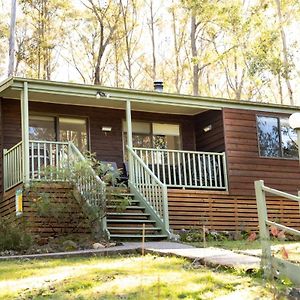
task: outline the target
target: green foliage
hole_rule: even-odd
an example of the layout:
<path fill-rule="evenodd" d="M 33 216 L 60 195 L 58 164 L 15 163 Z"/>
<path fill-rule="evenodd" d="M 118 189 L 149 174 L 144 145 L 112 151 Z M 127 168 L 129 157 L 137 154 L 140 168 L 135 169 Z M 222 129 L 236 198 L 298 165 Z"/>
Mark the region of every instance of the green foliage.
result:
<path fill-rule="evenodd" d="M 14 220 L 6 218 L 1 218 L 0 221 L 0 251 L 10 250 L 17 251 L 27 250 L 31 245 L 32 243 L 32 238 L 30 234 L 26 232 L 26 230 L 19 223 L 18 225 L 18 220 Z"/>
<path fill-rule="evenodd" d="M 232 241 L 233 237 L 229 232 L 220 232 L 205 230 L 205 237 L 202 229 L 192 228 L 189 230 L 182 230 L 179 232 L 180 238 L 181 241 L 191 243 L 203 242 L 205 240 L 209 242 L 214 241 L 225 241 L 231 239 Z"/>
<path fill-rule="evenodd" d="M 87 218 L 94 235 L 103 235 L 102 224 L 102 220 L 106 215 L 106 200 L 105 185 L 117 186 L 119 181 L 120 171 L 113 168 L 110 165 L 99 162 L 92 153 L 85 153 L 85 159 L 79 161 L 72 156 L 61 162 L 61 167 L 49 166 L 43 169 L 41 176 L 44 180 L 52 179 L 50 181 L 67 181 L 74 185 L 74 189 L 72 195 L 65 195 L 66 200 L 76 198 L 82 211 Z M 55 199 L 55 194 L 40 192 L 39 183 L 33 183 L 30 189 L 34 191 L 29 197 L 32 199 L 32 206 L 39 216 L 43 217 L 44 225 L 52 228 L 53 232 L 57 233 L 55 228 L 51 225 L 54 220 L 58 222 L 65 217 L 72 219 L 72 202 L 64 203 L 58 203 Z M 120 209 L 126 205 L 126 198 L 123 202 L 118 203 L 117 208 L 120 203 Z M 99 176 L 103 182 L 95 178 L 95 174 Z M 74 229 L 80 224 L 74 225 Z"/>

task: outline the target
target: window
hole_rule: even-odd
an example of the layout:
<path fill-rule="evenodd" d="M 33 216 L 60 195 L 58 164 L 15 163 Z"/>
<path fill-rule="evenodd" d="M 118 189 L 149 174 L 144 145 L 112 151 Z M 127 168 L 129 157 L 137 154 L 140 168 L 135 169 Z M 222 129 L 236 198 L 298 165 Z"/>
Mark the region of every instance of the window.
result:
<path fill-rule="evenodd" d="M 30 140 L 51 141 L 55 141 L 56 139 L 55 119 L 54 117 L 42 116 L 30 116 L 29 119 L 29 136 Z"/>
<path fill-rule="evenodd" d="M 179 125 L 169 124 L 165 124 L 153 123 L 153 146 L 154 148 L 163 149 L 173 149 L 177 150 L 180 149 L 180 138 Z"/>
<path fill-rule="evenodd" d="M 288 119 L 286 118 L 259 116 L 258 115 L 257 120 L 258 139 L 260 156 L 269 157 L 298 158 L 298 151 L 296 145 L 297 136 L 295 131 L 289 126 Z"/>
<path fill-rule="evenodd" d="M 169 149 L 176 150 L 181 149 L 180 126 L 177 124 L 142 122 L 132 121 L 132 137 L 133 147 L 144 148 Z M 126 121 L 123 121 L 123 134 L 124 160 L 127 160 L 127 151 L 125 151 L 127 143 L 127 125 Z"/>
<path fill-rule="evenodd" d="M 50 141 L 71 141 L 77 146 L 80 151 L 84 152 L 88 150 L 88 146 L 87 125 L 86 119 L 80 118 L 59 117 L 49 116 L 43 116 L 31 115 L 29 118 L 29 137 L 31 140 Z"/>
<path fill-rule="evenodd" d="M 86 121 L 85 119 L 72 118 L 60 117 L 59 120 L 59 133 L 60 141 L 72 141 L 82 152 L 86 152 L 88 149 Z"/>
<path fill-rule="evenodd" d="M 133 147 L 146 148 L 167 149 L 171 149 L 176 150 L 180 149 L 180 132 L 179 125 L 175 124 L 150 123 L 144 122 L 140 122 L 132 121 L 132 131 Z M 123 121 L 123 127 L 124 145 L 128 144 L 127 143 L 127 125 L 125 121 Z"/>

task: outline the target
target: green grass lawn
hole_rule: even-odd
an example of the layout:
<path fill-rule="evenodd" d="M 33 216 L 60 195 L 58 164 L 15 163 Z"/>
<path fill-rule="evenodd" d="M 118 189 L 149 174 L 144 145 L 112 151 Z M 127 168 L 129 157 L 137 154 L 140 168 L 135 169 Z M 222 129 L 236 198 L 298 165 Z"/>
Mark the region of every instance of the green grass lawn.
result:
<path fill-rule="evenodd" d="M 0 261 L 0 299 L 120 299 L 200 299 L 215 299 L 222 296 L 222 299 L 272 299 L 272 294 L 259 279 L 240 273 L 235 273 L 231 271 L 213 270 L 204 267 L 194 268 L 190 262 L 184 259 L 172 257 L 163 257 L 148 255 L 143 257 L 142 256 L 103 258 L 102 257 L 43 260 Z M 230 297 L 235 295 L 237 298 Z"/>
<path fill-rule="evenodd" d="M 239 240 L 233 241 L 229 240 L 225 240 L 223 241 L 207 241 L 206 243 L 206 247 L 215 247 L 232 250 L 242 250 L 261 249 L 260 241 L 258 240 L 253 241 L 243 240 Z M 297 245 L 297 243 L 300 247 L 300 242 L 285 242 L 277 240 L 271 240 L 271 245 L 273 246 L 280 245 L 284 245 L 288 246 L 293 245 Z M 201 242 L 191 242 L 193 243 L 188 243 L 196 247 L 203 247 L 203 243 Z"/>

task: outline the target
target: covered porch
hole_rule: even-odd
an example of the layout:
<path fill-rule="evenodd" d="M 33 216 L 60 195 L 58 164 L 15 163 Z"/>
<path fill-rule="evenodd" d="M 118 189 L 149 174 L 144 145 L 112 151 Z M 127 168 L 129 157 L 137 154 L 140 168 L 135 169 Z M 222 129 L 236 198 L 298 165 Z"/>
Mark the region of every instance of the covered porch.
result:
<path fill-rule="evenodd" d="M 5 104 L 4 124 L 9 128 L 13 127 L 12 136 L 4 136 L 3 173 L 3 188 L 5 193 L 22 182 L 27 185 L 34 181 L 56 181 L 58 172 L 50 173 L 46 170 L 58 170 L 70 168 L 75 161 L 85 161 L 84 151 L 95 153 L 99 161 L 114 162 L 120 167 L 126 167 L 129 176 L 128 185 L 131 192 L 139 199 L 156 222 L 168 234 L 169 230 L 168 211 L 168 188 L 187 189 L 195 189 L 207 191 L 228 191 L 225 145 L 223 130 L 222 109 L 217 107 L 209 107 L 205 101 L 199 105 L 187 100 L 183 95 L 181 99 L 169 102 L 170 95 L 156 92 L 143 92 L 79 85 L 33 81 L 17 78 L 2 94 Z M 101 204 L 102 198 L 90 190 L 102 191 L 102 181 L 92 168 L 86 180 L 76 182 L 78 189 L 88 203 L 95 205 Z M 20 122 L 12 125 L 10 115 Z"/>
<path fill-rule="evenodd" d="M 64 87 L 47 84 L 47 88 L 35 81 L 31 82 L 22 80 L 5 92 L 5 98 L 10 98 L 5 105 L 9 106 L 12 101 L 12 110 L 16 110 L 18 104 L 13 99 L 20 99 L 19 118 L 21 124 L 19 133 L 14 132 L 16 144 L 12 144 L 13 138 L 4 139 L 4 190 L 8 189 L 20 181 L 26 182 L 41 179 L 42 170 L 49 166 L 60 165 L 60 160 L 69 155 L 66 151 L 68 142 L 72 142 L 82 153 L 86 151 L 94 153 L 100 161 L 116 162 L 119 168 L 126 167 L 131 179 L 137 172 L 137 166 L 133 163 L 127 149 L 131 149 L 160 181 L 168 187 L 177 188 L 195 188 L 213 190 L 228 190 L 225 147 L 224 137 L 222 133 L 222 111 L 218 109 L 210 110 L 205 107 L 188 106 L 182 98 L 181 106 L 163 103 L 147 99 L 148 104 L 142 99 L 137 99 L 129 94 L 125 99 L 105 91 L 99 97 L 99 88 L 95 87 L 81 87 L 75 86 L 78 90 L 76 96 L 73 86 L 67 94 Z M 99 114 L 92 119 L 90 105 L 95 105 L 95 110 L 99 108 Z M 106 115 L 101 117 L 102 113 L 111 116 L 110 120 L 106 119 Z M 161 98 L 161 93 L 152 93 Z M 66 117 L 65 109 L 71 112 Z M 57 113 L 61 108 L 62 112 Z M 54 112 L 59 116 L 55 117 Z"/>

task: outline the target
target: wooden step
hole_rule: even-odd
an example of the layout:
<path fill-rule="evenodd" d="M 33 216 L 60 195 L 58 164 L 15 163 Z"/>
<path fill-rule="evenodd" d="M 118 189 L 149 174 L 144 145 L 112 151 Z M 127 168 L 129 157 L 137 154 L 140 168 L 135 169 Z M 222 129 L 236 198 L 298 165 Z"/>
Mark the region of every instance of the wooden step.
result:
<path fill-rule="evenodd" d="M 124 207 L 124 211 L 128 209 L 129 210 L 145 210 L 145 207 L 141 206 L 133 205 L 132 206 L 128 206 Z M 119 208 L 113 205 L 109 205 L 108 204 L 107 209 L 117 209 Z"/>
<path fill-rule="evenodd" d="M 108 211 L 107 216 L 116 216 L 133 217 L 148 217 L 151 215 L 147 213 L 136 213 L 120 212 L 109 212 Z"/>
<path fill-rule="evenodd" d="M 120 198 L 134 198 L 135 195 L 131 193 L 112 193 L 108 194 L 108 198 L 110 196 Z"/>
<path fill-rule="evenodd" d="M 110 227 L 112 226 L 108 227 L 108 230 L 116 230 L 125 231 L 129 230 L 142 231 L 143 229 L 143 227 Z M 161 228 L 159 227 L 145 227 L 145 231 L 161 231 Z"/>
<path fill-rule="evenodd" d="M 146 223 L 144 224 L 149 223 L 147 224 L 151 223 L 153 224 L 157 223 L 153 220 L 146 220 L 134 219 L 136 220 L 130 219 L 107 219 L 107 223 L 142 223 L 140 224 Z"/>

